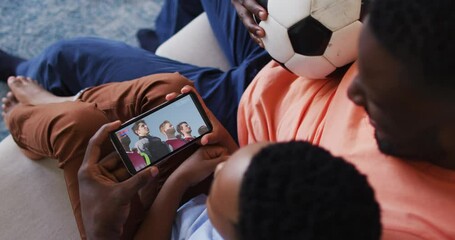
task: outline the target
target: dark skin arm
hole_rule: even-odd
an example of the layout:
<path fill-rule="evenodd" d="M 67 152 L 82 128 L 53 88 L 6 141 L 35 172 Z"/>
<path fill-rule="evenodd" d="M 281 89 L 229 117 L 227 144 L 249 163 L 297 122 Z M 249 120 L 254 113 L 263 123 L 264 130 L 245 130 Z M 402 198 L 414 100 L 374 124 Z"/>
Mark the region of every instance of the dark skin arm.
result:
<path fill-rule="evenodd" d="M 131 210 L 130 208 L 133 197 L 139 193 L 140 198 L 149 202 L 156 196 L 157 190 L 157 183 L 158 169 L 155 167 L 151 167 L 137 174 L 122 182 L 118 182 L 119 175 L 125 175 L 116 170 L 119 161 L 118 156 L 115 152 L 110 154 L 106 158 L 101 158 L 101 145 L 107 140 L 109 132 L 114 130 L 120 126 L 121 122 L 117 121 L 112 123 L 106 124 L 98 130 L 96 134 L 92 137 L 88 145 L 84 160 L 78 173 L 81 208 L 83 221 L 88 239 L 120 239 L 123 232 L 123 227 Z"/>
<path fill-rule="evenodd" d="M 204 145 L 177 168 L 166 181 L 148 213 L 146 218 L 142 223 L 134 239 L 150 239 L 150 235 L 155 239 L 170 239 L 172 224 L 183 195 L 187 189 L 203 180 L 213 172 L 218 163 L 227 159 L 227 154 L 231 154 L 237 150 L 238 146 L 227 131 L 211 112 L 207 107 L 200 96 L 192 86 L 184 86 L 180 93 L 195 92 L 213 127 L 213 131 L 203 136 L 200 143 Z M 165 97 L 168 101 L 174 99 L 179 93 L 170 93 Z"/>
<path fill-rule="evenodd" d="M 204 146 L 199 149 L 180 165 L 169 177 L 164 184 L 137 233 L 134 239 L 146 239 L 165 240 L 170 239 L 171 235 L 172 225 L 183 195 L 188 188 L 195 185 L 205 179 L 214 171 L 217 164 L 225 160 L 227 152 L 225 148 L 218 146 Z"/>
<path fill-rule="evenodd" d="M 267 11 L 260 5 L 258 4 L 256 0 L 231 0 L 231 2 L 235 8 L 239 17 L 242 21 L 245 26 L 250 33 L 252 39 L 262 47 L 264 47 L 261 38 L 265 36 L 265 31 L 254 21 L 253 14 L 262 21 L 266 20 L 268 15 Z"/>

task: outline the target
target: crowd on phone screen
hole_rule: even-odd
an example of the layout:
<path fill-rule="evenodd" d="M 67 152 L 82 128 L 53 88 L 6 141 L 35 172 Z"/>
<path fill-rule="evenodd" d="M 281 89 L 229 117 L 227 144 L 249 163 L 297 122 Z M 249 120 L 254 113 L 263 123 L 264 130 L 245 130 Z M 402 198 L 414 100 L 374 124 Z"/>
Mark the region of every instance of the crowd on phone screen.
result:
<path fill-rule="evenodd" d="M 158 128 L 160 132 L 164 135 L 164 140 L 159 137 L 150 135 L 147 123 L 143 120 L 137 122 L 133 125 L 132 130 L 139 138 L 134 144 L 134 148 L 131 148 L 131 139 L 127 132 L 128 131 L 123 131 L 118 134 L 119 139 L 131 162 L 137 171 L 153 163 L 165 155 L 182 147 L 196 138 L 197 136 L 192 135 L 192 128 L 186 121 L 182 121 L 175 127 L 170 121 L 166 120 L 161 123 Z M 198 129 L 199 136 L 209 131 L 206 125 L 201 125 Z M 141 127 L 147 129 L 141 131 Z"/>

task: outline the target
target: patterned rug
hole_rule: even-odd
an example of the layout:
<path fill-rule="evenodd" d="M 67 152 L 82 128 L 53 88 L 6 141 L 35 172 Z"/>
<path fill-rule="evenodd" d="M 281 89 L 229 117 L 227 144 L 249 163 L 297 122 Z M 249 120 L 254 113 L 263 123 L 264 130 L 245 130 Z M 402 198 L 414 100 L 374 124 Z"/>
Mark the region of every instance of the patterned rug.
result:
<path fill-rule="evenodd" d="M 95 36 L 122 41 L 134 46 L 139 46 L 135 37 L 136 31 L 141 28 L 154 28 L 154 20 L 164 0 L 75 0 L 0 0 L 0 49 L 24 58 L 29 58 L 38 54 L 50 44 L 58 40 L 82 36 Z M 3 119 L 0 116 L 0 140 L 9 134 L 3 125 Z M 4 96 L 8 90 L 6 84 L 0 82 L 0 97 Z"/>

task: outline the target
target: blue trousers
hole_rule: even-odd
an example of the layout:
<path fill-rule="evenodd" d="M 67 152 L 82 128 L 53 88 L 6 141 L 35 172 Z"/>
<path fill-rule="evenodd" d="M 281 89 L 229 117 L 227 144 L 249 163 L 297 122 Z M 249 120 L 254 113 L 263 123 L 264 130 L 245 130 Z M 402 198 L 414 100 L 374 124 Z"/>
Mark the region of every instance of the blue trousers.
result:
<path fill-rule="evenodd" d="M 196 88 L 209 108 L 235 139 L 237 139 L 237 109 L 240 98 L 245 89 L 260 69 L 271 60 L 270 56 L 251 39 L 247 30 L 237 16 L 234 8 L 228 0 L 200 0 L 204 10 L 207 14 L 212 28 L 218 41 L 232 68 L 226 72 L 213 68 L 196 66 L 161 57 L 142 49 L 130 46 L 120 42 L 96 38 L 79 38 L 60 41 L 52 45 L 41 54 L 36 57 L 22 63 L 15 69 L 18 75 L 28 76 L 38 81 L 48 90 L 57 95 L 62 96 L 74 95 L 83 88 L 100 85 L 104 83 L 125 81 L 148 75 L 157 73 L 178 72 L 194 82 Z"/>

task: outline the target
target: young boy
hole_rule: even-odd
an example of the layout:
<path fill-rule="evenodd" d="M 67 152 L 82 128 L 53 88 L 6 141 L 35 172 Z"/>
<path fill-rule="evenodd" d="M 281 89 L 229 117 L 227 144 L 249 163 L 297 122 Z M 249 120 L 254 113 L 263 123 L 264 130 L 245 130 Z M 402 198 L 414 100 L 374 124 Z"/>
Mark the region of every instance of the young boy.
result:
<path fill-rule="evenodd" d="M 289 142 L 276 144 L 262 143 L 249 145 L 240 149 L 225 161 L 226 157 L 211 153 L 208 161 L 201 155 L 199 151 L 214 151 L 202 148 L 183 163 L 168 179 L 159 193 L 137 235 L 136 239 L 222 239 L 362 239 L 380 239 L 381 228 L 379 206 L 374 197 L 374 193 L 365 176 L 358 172 L 354 166 L 340 158 L 333 157 L 328 151 L 305 142 Z M 209 175 L 215 170 L 213 183 L 208 197 L 200 195 L 187 202 L 177 210 L 183 194 L 188 187 L 195 184 Z"/>

